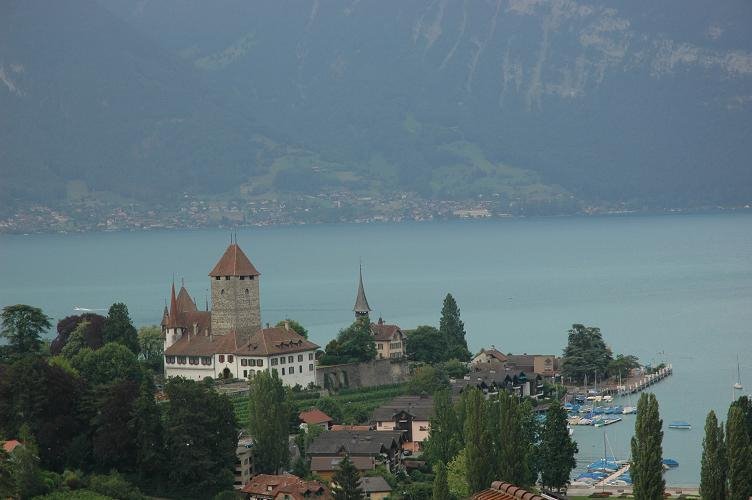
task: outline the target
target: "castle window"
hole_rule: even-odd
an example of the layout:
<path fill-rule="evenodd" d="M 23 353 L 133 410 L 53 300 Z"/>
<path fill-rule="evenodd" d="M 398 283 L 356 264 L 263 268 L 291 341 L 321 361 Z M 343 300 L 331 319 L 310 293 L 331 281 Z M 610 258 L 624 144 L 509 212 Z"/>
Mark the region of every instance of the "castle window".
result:
<path fill-rule="evenodd" d="M 294 356 L 288 356 L 288 363 L 293 363 L 294 361 Z"/>
<path fill-rule="evenodd" d="M 225 280 L 227 281 L 230 280 L 230 276 L 225 276 Z"/>
<path fill-rule="evenodd" d="M 225 356 L 223 355 L 219 355 L 219 362 L 222 363 L 225 361 Z"/>
<path fill-rule="evenodd" d="M 245 280 L 245 276 L 240 276 L 240 280 Z"/>
<path fill-rule="evenodd" d="M 247 287 L 245 290 L 245 294 L 247 295 L 249 294 L 249 290 Z"/>
<path fill-rule="evenodd" d="M 286 358 L 283 356 L 279 358 L 280 365 L 281 364 L 285 364 L 286 362 Z"/>
<path fill-rule="evenodd" d="M 308 359 L 311 360 L 315 359 L 314 358 L 314 354 L 313 353 L 309 353 L 308 355 Z"/>
<path fill-rule="evenodd" d="M 282 368 L 281 371 L 282 375 L 285 375 L 285 368 Z"/>
<path fill-rule="evenodd" d="M 247 366 L 247 360 L 243 358 L 241 358 L 241 366 Z"/>
<path fill-rule="evenodd" d="M 291 366 L 289 369 L 289 374 L 294 374 L 294 366 Z"/>
<path fill-rule="evenodd" d="M 383 344 L 379 343 L 378 345 L 377 343 L 377 348 L 378 350 L 382 350 L 383 348 Z"/>
<path fill-rule="evenodd" d="M 247 378 L 247 372 L 248 372 L 247 370 L 243 370 L 243 377 L 246 378 Z"/>
<path fill-rule="evenodd" d="M 189 364 L 193 365 L 197 365 L 199 364 L 199 360 L 198 356 L 190 356 L 188 359 Z"/>
<path fill-rule="evenodd" d="M 219 276 L 217 276 L 216 275 L 215 280 L 217 280 L 217 281 L 221 279 L 221 277 Z"/>
<path fill-rule="evenodd" d="M 314 370 L 314 366 L 313 364 L 309 364 L 309 371 L 313 371 Z"/>
<path fill-rule="evenodd" d="M 177 364 L 186 364 L 186 356 L 178 356 L 177 359 Z"/>
<path fill-rule="evenodd" d="M 166 356 L 166 363 L 170 364 L 174 364 L 175 362 L 175 356 Z"/>
<path fill-rule="evenodd" d="M 212 358 L 209 356 L 202 356 L 201 359 L 201 364 L 204 365 L 211 365 L 212 363 Z"/>
<path fill-rule="evenodd" d="M 276 366 L 278 363 L 278 359 L 276 358 L 272 358 L 271 361 L 271 366 Z"/>
<path fill-rule="evenodd" d="M 260 367 L 264 366 L 262 365 L 264 364 L 262 359 L 258 359 L 260 360 L 256 360 L 256 366 Z"/>
<path fill-rule="evenodd" d="M 231 363 L 232 363 L 234 359 L 233 355 L 228 355 L 228 362 Z"/>
<path fill-rule="evenodd" d="M 224 295 L 225 291 L 224 289 L 221 289 L 220 294 L 223 295 Z"/>
<path fill-rule="evenodd" d="M 255 276 L 251 275 L 253 276 L 249 276 L 250 281 L 251 280 L 254 280 L 255 278 Z"/>
<path fill-rule="evenodd" d="M 303 356 L 304 355 L 300 354 L 298 356 L 298 362 L 302 362 L 303 360 Z"/>

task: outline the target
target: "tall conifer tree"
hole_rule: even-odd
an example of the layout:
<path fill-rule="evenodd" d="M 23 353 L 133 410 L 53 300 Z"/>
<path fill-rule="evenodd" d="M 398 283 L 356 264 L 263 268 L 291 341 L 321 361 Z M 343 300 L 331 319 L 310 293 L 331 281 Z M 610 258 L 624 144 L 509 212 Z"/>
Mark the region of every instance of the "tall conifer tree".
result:
<path fill-rule="evenodd" d="M 499 397 L 499 432 L 496 445 L 498 452 L 498 471 L 499 479 L 521 487 L 528 487 L 529 472 L 527 468 L 528 462 L 529 445 L 522 427 L 522 415 L 519 401 L 516 395 L 501 393 Z"/>
<path fill-rule="evenodd" d="M 665 487 L 665 482 L 663 478 L 662 459 L 662 421 L 659 416 L 658 401 L 653 393 L 643 393 L 638 402 L 634 436 L 631 441 L 632 461 L 631 473 L 633 480 L 633 492 L 635 500 L 654 500 L 663 498 Z"/>
<path fill-rule="evenodd" d="M 435 467 L 434 470 L 435 475 L 433 484 L 432 497 L 433 500 L 449 500 L 450 496 L 448 484 L 447 469 L 444 463 L 439 462 Z"/>
<path fill-rule="evenodd" d="M 138 354 L 140 350 L 138 339 L 137 330 L 133 325 L 127 307 L 124 303 L 113 303 L 109 310 L 102 333 L 104 342 L 117 342 L 125 346 L 135 354 Z"/>
<path fill-rule="evenodd" d="M 467 466 L 467 481 L 472 493 L 477 492 L 488 487 L 492 479 L 492 472 L 488 458 L 490 451 L 490 442 L 487 429 L 485 401 L 480 390 L 473 388 L 467 398 L 467 404 L 464 431 Z"/>
<path fill-rule="evenodd" d="M 364 498 L 364 494 L 359 484 L 360 474 L 348 456 L 347 455 L 340 461 L 338 470 L 334 473 L 333 480 L 336 486 L 332 489 L 333 496 L 335 500 L 359 500 Z"/>
<path fill-rule="evenodd" d="M 449 389 L 437 391 L 434 395 L 434 415 L 430 418 L 429 436 L 425 443 L 424 454 L 430 463 L 449 463 L 456 455 L 462 447 L 460 436 L 461 431 L 451 398 Z"/>
<path fill-rule="evenodd" d="M 439 331 L 446 340 L 448 352 L 449 350 L 448 358 L 455 358 L 461 361 L 469 361 L 471 356 L 467 346 L 466 335 L 464 324 L 460 318 L 460 310 L 455 300 L 451 294 L 447 294 L 444 300 L 441 314 Z"/>
<path fill-rule="evenodd" d="M 568 434 L 566 410 L 555 400 L 550 406 L 547 412 L 546 421 L 543 427 L 541 443 L 541 478 L 543 486 L 559 491 L 568 484 L 570 475 L 575 466 L 575 454 L 578 450 L 576 445 Z"/>
<path fill-rule="evenodd" d="M 752 494 L 752 445 L 746 425 L 744 412 L 739 405 L 730 405 L 727 420 L 726 445 L 728 472 L 729 499 L 734 500 L 747 500 Z"/>
<path fill-rule="evenodd" d="M 250 382 L 249 413 L 249 429 L 255 441 L 254 456 L 255 466 L 259 472 L 269 474 L 277 474 L 282 468 L 287 466 L 289 461 L 289 448 L 288 443 L 290 415 L 291 410 L 288 401 L 287 393 L 275 369 L 274 371 L 259 371 Z"/>
<path fill-rule="evenodd" d="M 723 427 L 718 425 L 716 414 L 711 410 L 707 416 L 705 426 L 705 436 L 703 442 L 703 451 L 701 467 L 701 476 L 700 491 L 701 495 L 704 500 L 724 500 L 726 497 L 726 474 L 725 453 L 723 433 Z"/>

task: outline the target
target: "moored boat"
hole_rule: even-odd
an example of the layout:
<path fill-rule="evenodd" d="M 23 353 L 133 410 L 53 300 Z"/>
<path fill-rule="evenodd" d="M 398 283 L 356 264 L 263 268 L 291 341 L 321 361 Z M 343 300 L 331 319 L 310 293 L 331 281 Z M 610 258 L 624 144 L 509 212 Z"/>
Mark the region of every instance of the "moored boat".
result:
<path fill-rule="evenodd" d="M 691 426 L 688 422 L 684 421 L 674 421 L 670 423 L 668 427 L 671 429 L 690 430 L 691 430 Z"/>

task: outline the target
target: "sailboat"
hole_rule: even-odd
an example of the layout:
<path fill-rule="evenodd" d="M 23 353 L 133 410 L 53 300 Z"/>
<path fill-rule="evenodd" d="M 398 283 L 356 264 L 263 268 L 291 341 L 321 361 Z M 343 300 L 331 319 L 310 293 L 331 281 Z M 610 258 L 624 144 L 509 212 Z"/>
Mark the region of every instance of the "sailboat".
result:
<path fill-rule="evenodd" d="M 737 354 L 737 381 L 733 386 L 734 389 L 739 390 L 743 389 L 740 378 L 740 368 L 738 356 Z"/>

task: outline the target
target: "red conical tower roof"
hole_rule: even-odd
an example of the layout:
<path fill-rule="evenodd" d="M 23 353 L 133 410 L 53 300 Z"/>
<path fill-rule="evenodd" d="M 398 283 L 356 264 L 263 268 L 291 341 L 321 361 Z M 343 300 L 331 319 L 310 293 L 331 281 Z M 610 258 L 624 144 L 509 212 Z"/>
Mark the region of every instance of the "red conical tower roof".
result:
<path fill-rule="evenodd" d="M 177 322 L 178 311 L 177 302 L 175 291 L 174 280 L 173 282 L 171 292 L 170 306 L 169 317 L 167 325 L 168 328 L 175 328 L 179 326 Z"/>
<path fill-rule="evenodd" d="M 224 254 L 208 275 L 212 277 L 221 276 L 260 276 L 260 274 L 237 244 L 232 242 L 228 247 Z"/>

